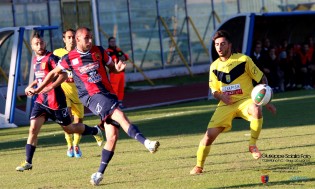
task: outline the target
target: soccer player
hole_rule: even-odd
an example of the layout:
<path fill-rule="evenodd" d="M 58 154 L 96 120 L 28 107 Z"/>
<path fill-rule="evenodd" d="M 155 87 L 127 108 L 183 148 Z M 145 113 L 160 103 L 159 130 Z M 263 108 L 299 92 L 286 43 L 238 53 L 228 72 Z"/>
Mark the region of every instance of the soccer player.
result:
<path fill-rule="evenodd" d="M 70 70 L 66 70 L 68 75 L 68 77 L 66 81 L 61 84 L 61 86 L 66 96 L 67 107 L 68 107 L 72 114 L 74 124 L 75 123 L 83 123 L 84 111 L 84 107 L 80 100 L 78 96 L 78 92 L 73 80 L 72 72 Z M 77 133 L 71 134 L 67 134 L 69 133 L 65 132 L 65 137 L 67 144 L 67 156 L 69 157 L 73 157 L 80 158 L 82 155 L 79 145 L 81 138 L 81 134 Z M 65 45 L 65 47 L 54 50 L 53 54 L 61 58 L 63 56 L 75 48 L 76 43 L 75 42 L 75 31 L 72 29 L 68 29 L 63 32 L 63 41 Z"/>
<path fill-rule="evenodd" d="M 141 143 L 152 153 L 156 152 L 160 144 L 158 141 L 151 141 L 145 138 L 138 128 L 138 127 L 131 123 L 124 113 L 119 107 L 117 98 L 108 79 L 105 65 L 109 70 L 119 72 L 125 70 L 126 64 L 121 61 L 114 63 L 101 46 L 96 46 L 92 44 L 92 33 L 90 29 L 85 27 L 82 27 L 77 29 L 75 37 L 76 41 L 76 48 L 63 57 L 57 67 L 54 68 L 47 76 L 41 85 L 33 92 L 37 93 L 41 91 L 47 83 L 51 81 L 55 75 L 61 74 L 64 70 L 71 69 L 73 74 L 74 81 L 79 92 L 79 97 L 82 103 L 92 111 L 95 115 L 99 115 L 104 124 L 102 124 L 106 132 L 106 137 L 107 141 L 102 151 L 101 162 L 98 171 L 92 175 L 90 181 L 92 185 L 99 185 L 99 184 L 103 178 L 103 175 L 108 164 L 113 157 L 116 144 L 118 139 L 119 127 L 121 127 L 130 137 L 135 139 Z"/>
<path fill-rule="evenodd" d="M 38 134 L 45 121 L 49 118 L 57 123 L 62 127 L 64 131 L 70 134 L 73 133 L 79 133 L 83 135 L 93 135 L 97 141 L 98 145 L 101 146 L 103 142 L 103 136 L 101 130 L 97 126 L 93 127 L 89 127 L 81 123 L 71 124 L 72 120 L 67 107 L 65 95 L 60 85 L 67 77 L 67 74 L 64 72 L 60 74 L 52 76 L 52 80 L 48 83 L 46 83 L 47 87 L 42 91 L 44 93 L 38 94 L 31 113 L 29 133 L 26 146 L 25 145 L 26 153 L 26 160 L 21 165 L 16 168 L 17 171 L 32 170 L 32 161 L 38 141 Z M 33 87 L 37 86 L 40 87 L 46 76 L 56 65 L 59 60 L 59 58 L 46 50 L 46 45 L 41 36 L 36 32 L 31 39 L 31 47 L 35 54 L 33 65 L 35 75 L 35 79 L 25 90 L 25 95 L 32 96 L 36 93 Z"/>
<path fill-rule="evenodd" d="M 122 71 L 118 73 L 114 72 L 110 72 L 110 81 L 114 91 L 117 96 L 120 108 L 124 108 L 123 101 L 124 97 L 125 81 L 125 70 Z M 121 50 L 116 44 L 116 39 L 113 37 L 109 37 L 108 40 L 108 47 L 106 50 L 106 51 L 110 57 L 111 57 L 114 62 L 117 61 L 117 63 L 120 59 L 122 61 L 126 61 L 129 59 L 128 55 Z"/>
<path fill-rule="evenodd" d="M 209 86 L 214 97 L 220 101 L 209 123 L 205 134 L 199 144 L 197 152 L 197 164 L 189 173 L 193 175 L 202 173 L 205 161 L 210 151 L 211 145 L 220 133 L 228 131 L 232 128 L 232 120 L 237 117 L 242 118 L 250 122 L 251 137 L 249 141 L 249 150 L 254 159 L 259 159 L 261 154 L 256 145 L 263 123 L 262 107 L 253 103 L 250 96 L 253 86 L 252 82 L 253 80 L 259 83 L 267 84 L 268 82 L 262 71 L 255 65 L 251 58 L 243 54 L 232 52 L 232 45 L 229 33 L 223 30 L 221 30 L 216 32 L 213 38 L 215 48 L 219 56 L 219 58 L 212 63 L 210 67 L 209 78 Z M 276 112 L 276 107 L 270 103 L 265 106 L 269 111 L 275 114 Z"/>

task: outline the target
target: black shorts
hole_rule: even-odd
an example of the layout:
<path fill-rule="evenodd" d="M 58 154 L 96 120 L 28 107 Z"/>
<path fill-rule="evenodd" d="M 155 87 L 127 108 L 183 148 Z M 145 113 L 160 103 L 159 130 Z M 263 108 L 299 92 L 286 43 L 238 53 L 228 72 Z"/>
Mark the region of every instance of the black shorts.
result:
<path fill-rule="evenodd" d="M 31 120 L 43 115 L 44 115 L 47 122 L 48 118 L 54 121 L 60 125 L 62 126 L 66 126 L 71 124 L 72 122 L 71 115 L 70 115 L 67 107 L 57 110 L 53 110 L 41 104 L 35 102 L 32 110 L 30 120 L 31 118 Z"/>
<path fill-rule="evenodd" d="M 84 96 L 81 100 L 83 102 L 87 102 L 83 104 L 93 112 L 93 114 L 97 115 L 101 117 L 101 120 L 106 120 L 108 116 L 112 114 L 112 113 L 118 106 L 119 104 L 116 95 L 114 95 L 110 93 L 97 93 L 90 97 L 89 98 L 88 100 L 84 100 Z"/>

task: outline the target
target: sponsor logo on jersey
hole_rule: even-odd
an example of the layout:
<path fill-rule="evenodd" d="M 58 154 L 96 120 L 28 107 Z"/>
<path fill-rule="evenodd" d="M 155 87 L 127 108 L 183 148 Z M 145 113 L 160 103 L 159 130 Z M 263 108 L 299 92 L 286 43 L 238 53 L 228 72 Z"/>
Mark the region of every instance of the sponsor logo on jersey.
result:
<path fill-rule="evenodd" d="M 100 60 L 101 58 L 100 54 L 99 53 L 95 53 L 95 56 L 96 60 Z"/>
<path fill-rule="evenodd" d="M 77 65 L 79 62 L 78 58 L 76 58 L 71 61 L 73 65 Z"/>
<path fill-rule="evenodd" d="M 243 94 L 240 84 L 232 84 L 234 85 L 223 86 L 221 89 L 221 91 L 225 94 L 230 95 L 239 94 Z"/>
<path fill-rule="evenodd" d="M 35 74 L 35 78 L 39 79 L 37 78 L 43 78 L 45 76 L 45 72 L 43 71 L 36 71 Z"/>
<path fill-rule="evenodd" d="M 230 75 L 226 75 L 226 80 L 229 84 L 231 81 L 231 76 Z"/>
<path fill-rule="evenodd" d="M 41 65 L 41 69 L 45 69 L 46 65 L 46 62 L 42 62 Z"/>
<path fill-rule="evenodd" d="M 81 74 L 85 74 L 96 70 L 99 68 L 99 63 L 97 62 L 92 62 L 94 63 L 90 63 L 86 65 L 79 67 L 78 69 Z"/>
<path fill-rule="evenodd" d="M 101 75 L 96 72 L 98 71 L 93 71 L 88 73 L 89 77 L 88 78 L 88 82 L 92 83 L 96 83 L 101 81 L 102 79 Z"/>

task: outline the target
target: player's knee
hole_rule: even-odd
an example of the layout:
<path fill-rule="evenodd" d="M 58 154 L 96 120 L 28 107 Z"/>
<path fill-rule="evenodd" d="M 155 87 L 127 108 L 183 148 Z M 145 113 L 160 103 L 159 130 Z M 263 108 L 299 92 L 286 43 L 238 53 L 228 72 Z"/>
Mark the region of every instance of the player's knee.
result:
<path fill-rule="evenodd" d="M 106 137 L 106 143 L 108 143 L 108 145 L 114 146 L 116 143 L 118 139 L 118 135 L 116 134 L 115 134 L 108 136 L 107 134 Z"/>
<path fill-rule="evenodd" d="M 63 126 L 63 129 L 66 133 L 71 134 L 77 133 L 76 128 L 79 128 L 75 126 L 77 125 L 75 124 L 71 124 L 67 126 Z"/>

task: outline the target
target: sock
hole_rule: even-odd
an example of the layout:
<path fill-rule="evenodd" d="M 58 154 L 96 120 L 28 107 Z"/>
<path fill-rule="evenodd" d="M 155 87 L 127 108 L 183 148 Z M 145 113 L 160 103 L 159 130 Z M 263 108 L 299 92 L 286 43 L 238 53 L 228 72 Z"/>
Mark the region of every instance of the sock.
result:
<path fill-rule="evenodd" d="M 103 175 L 108 164 L 112 158 L 114 154 L 114 152 L 113 151 L 109 151 L 105 149 L 103 149 L 102 152 L 102 157 L 99 169 L 98 168 L 98 172 L 101 172 Z"/>
<path fill-rule="evenodd" d="M 67 143 L 68 149 L 72 146 L 72 134 L 69 134 L 65 132 L 65 138 Z"/>
<path fill-rule="evenodd" d="M 26 162 L 30 163 L 31 165 L 32 163 L 33 156 L 35 152 L 36 146 L 34 146 L 30 144 L 26 144 L 25 148 L 26 150 Z"/>
<path fill-rule="evenodd" d="M 200 143 L 198 148 L 197 155 L 197 166 L 203 168 L 204 166 L 204 165 L 206 158 L 208 155 L 209 154 L 211 145 L 207 146 L 205 146 Z"/>
<path fill-rule="evenodd" d="M 80 142 L 82 136 L 80 135 L 82 134 L 75 133 L 73 134 L 74 138 L 73 143 L 74 146 L 78 146 L 78 145 Z"/>
<path fill-rule="evenodd" d="M 131 124 L 129 127 L 128 131 L 128 135 L 132 138 L 136 139 L 137 140 L 141 143 L 144 144 L 144 142 L 146 139 L 142 134 L 137 127 L 137 126 Z"/>
<path fill-rule="evenodd" d="M 90 127 L 84 124 L 85 128 L 85 129 L 82 134 L 83 135 L 96 135 L 98 133 L 98 129 L 95 127 Z"/>
<path fill-rule="evenodd" d="M 262 130 L 263 118 L 259 118 L 261 119 L 254 119 L 250 122 L 251 136 L 249 143 L 249 145 L 256 145 L 256 142 L 260 134 L 261 128 Z"/>

